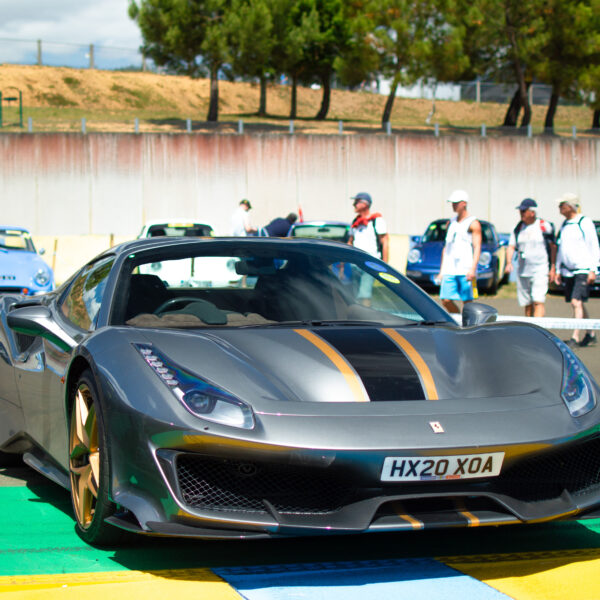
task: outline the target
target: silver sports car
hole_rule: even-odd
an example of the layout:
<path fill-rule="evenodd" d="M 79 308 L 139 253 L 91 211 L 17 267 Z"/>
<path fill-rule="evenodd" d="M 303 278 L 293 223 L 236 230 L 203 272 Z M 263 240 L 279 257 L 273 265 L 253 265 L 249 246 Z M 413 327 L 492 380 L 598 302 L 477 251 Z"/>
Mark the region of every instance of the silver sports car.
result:
<path fill-rule="evenodd" d="M 388 265 L 347 245 L 331 241 L 257 238 L 229 239 L 152 238 L 125 243 L 94 258 L 55 292 L 33 298 L 10 294 L 0 297 L 0 451 L 21 454 L 27 464 L 71 490 L 77 530 L 91 544 L 116 544 L 124 532 L 205 538 L 246 538 L 386 531 L 531 522 L 594 514 L 600 502 L 600 388 L 568 347 L 544 329 L 524 324 L 495 322 L 494 310 L 476 303 L 467 305 L 461 327 L 420 289 Z M 155 274 L 180 262 L 191 272 L 184 284 L 172 285 Z M 208 274 L 228 263 L 233 281 L 211 280 Z"/>

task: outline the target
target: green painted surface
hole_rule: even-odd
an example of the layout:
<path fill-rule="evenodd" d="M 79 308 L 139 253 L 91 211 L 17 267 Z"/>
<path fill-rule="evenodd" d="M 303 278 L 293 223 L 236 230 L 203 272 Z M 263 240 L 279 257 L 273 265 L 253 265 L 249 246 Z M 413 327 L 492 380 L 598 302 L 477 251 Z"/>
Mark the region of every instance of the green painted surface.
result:
<path fill-rule="evenodd" d="M 161 539 L 135 536 L 129 544 L 119 549 L 95 549 L 83 543 L 75 532 L 69 495 L 65 490 L 52 484 L 40 483 L 33 478 L 18 487 L 0 487 L 0 576 L 130 570 L 142 571 L 183 568 L 311 562 L 504 553 L 518 553 L 554 550 L 600 548 L 600 519 L 527 526 L 408 532 L 404 533 L 256 541 L 235 541 L 221 542 L 194 540 Z"/>

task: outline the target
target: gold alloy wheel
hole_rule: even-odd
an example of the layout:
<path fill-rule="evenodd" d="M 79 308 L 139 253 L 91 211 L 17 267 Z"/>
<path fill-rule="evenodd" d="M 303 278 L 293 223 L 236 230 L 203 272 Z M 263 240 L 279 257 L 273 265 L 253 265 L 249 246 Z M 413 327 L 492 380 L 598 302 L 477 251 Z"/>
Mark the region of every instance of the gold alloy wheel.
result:
<path fill-rule="evenodd" d="M 86 383 L 81 383 L 78 388 L 71 414 L 69 454 L 69 464 L 73 504 L 77 520 L 82 530 L 89 528 L 93 520 L 98 494 L 100 475 L 100 453 L 98 443 L 98 424 L 93 396 Z"/>

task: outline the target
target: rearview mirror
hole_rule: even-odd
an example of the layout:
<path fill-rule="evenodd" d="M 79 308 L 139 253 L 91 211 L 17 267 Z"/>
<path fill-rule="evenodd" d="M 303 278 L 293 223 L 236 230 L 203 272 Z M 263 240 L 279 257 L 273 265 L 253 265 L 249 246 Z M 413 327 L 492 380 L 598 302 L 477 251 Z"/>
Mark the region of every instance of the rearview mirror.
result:
<path fill-rule="evenodd" d="M 486 323 L 495 322 L 497 319 L 498 311 L 494 308 L 485 304 L 476 302 L 468 302 L 464 304 L 462 315 L 462 325 L 467 326 L 480 325 Z"/>

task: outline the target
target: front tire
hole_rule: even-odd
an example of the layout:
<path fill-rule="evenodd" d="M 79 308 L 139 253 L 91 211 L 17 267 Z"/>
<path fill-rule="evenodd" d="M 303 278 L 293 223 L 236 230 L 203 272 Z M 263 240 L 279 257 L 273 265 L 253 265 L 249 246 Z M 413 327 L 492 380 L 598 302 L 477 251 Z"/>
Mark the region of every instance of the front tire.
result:
<path fill-rule="evenodd" d="M 72 401 L 70 420 L 69 451 L 69 463 L 72 501 L 78 535 L 87 543 L 100 546 L 118 543 L 125 536 L 123 531 L 104 521 L 115 512 L 115 505 L 108 499 L 109 477 L 109 468 L 106 435 L 99 404 L 97 389 L 91 371 L 87 370 L 82 373 L 77 383 Z"/>

